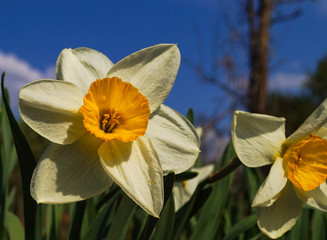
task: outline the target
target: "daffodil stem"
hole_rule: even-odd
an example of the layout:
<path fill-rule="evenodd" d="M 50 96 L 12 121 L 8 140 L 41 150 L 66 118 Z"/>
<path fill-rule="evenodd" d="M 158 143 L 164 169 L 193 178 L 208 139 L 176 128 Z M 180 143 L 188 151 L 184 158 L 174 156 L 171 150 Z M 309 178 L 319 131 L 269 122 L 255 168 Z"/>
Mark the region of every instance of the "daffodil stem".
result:
<path fill-rule="evenodd" d="M 212 183 L 217 181 L 223 178 L 228 175 L 235 170 L 242 164 L 237 156 L 231 159 L 231 160 L 226 166 L 212 174 L 209 177 L 206 181 L 206 183 Z"/>

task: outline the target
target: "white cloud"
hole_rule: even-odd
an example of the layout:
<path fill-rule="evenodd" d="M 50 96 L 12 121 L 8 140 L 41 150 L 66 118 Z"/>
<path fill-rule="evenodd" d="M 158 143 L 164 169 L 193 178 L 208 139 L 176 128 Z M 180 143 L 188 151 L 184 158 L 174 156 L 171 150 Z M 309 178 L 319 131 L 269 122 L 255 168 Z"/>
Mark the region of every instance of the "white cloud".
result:
<path fill-rule="evenodd" d="M 322 16 L 327 16 L 327 1 L 323 0 L 319 1 L 317 1 L 316 6 L 316 7 L 318 14 L 320 14 Z"/>
<path fill-rule="evenodd" d="M 269 90 L 272 91 L 286 92 L 295 93 L 302 90 L 302 88 L 307 78 L 307 75 L 298 73 L 299 74 L 287 73 L 278 73 L 270 77 L 269 84 Z"/>
<path fill-rule="evenodd" d="M 11 53 L 5 53 L 0 50 L 0 68 L 1 74 L 4 70 L 6 72 L 5 81 L 5 86 L 8 90 L 10 96 L 11 106 L 14 112 L 18 111 L 17 110 L 18 96 L 20 88 L 24 85 L 32 81 L 44 78 L 48 78 L 55 79 L 55 67 L 53 66 L 49 67 L 44 71 L 34 68 L 26 61 L 22 59 Z"/>

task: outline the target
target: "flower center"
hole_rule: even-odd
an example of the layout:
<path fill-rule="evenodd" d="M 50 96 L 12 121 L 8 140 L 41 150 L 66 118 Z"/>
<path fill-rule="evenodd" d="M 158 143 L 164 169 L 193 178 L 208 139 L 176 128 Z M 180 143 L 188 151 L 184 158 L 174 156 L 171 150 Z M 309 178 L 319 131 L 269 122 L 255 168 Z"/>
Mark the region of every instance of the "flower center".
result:
<path fill-rule="evenodd" d="M 287 149 L 283 157 L 286 165 L 288 177 L 290 181 L 298 187 L 306 191 L 312 190 L 316 188 L 321 184 L 325 182 L 327 177 L 327 141 L 318 136 L 313 135 L 309 135 L 306 139 L 293 144 Z"/>
<path fill-rule="evenodd" d="M 84 126 L 89 132 L 106 141 L 117 139 L 124 142 L 134 141 L 138 136 L 143 136 L 146 131 L 150 112 L 149 103 L 146 97 L 139 92 L 132 84 L 123 81 L 117 77 L 112 77 L 94 81 L 91 85 L 88 92 L 84 98 L 84 103 L 80 110 L 84 118 L 83 122 Z"/>
<path fill-rule="evenodd" d="M 102 120 L 100 124 L 101 124 L 101 128 L 104 132 L 109 133 L 111 133 L 115 126 L 119 124 L 119 121 L 122 117 L 119 113 L 114 110 L 113 110 L 110 108 L 109 107 L 108 113 L 103 114 Z"/>

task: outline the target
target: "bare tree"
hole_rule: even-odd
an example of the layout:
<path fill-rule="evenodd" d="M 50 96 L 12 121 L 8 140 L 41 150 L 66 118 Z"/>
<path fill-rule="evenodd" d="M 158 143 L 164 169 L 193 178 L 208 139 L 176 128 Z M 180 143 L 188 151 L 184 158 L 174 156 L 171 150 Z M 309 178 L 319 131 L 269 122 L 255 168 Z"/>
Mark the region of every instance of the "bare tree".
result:
<path fill-rule="evenodd" d="M 201 81 L 212 84 L 223 94 L 225 94 L 224 99 L 228 98 L 232 103 L 226 108 L 211 119 L 211 122 L 219 120 L 224 116 L 234 110 L 236 106 L 241 105 L 246 108 L 251 112 L 264 113 L 267 91 L 270 60 L 271 37 L 270 30 L 273 25 L 294 19 L 301 14 L 301 10 L 296 7 L 295 3 L 303 2 L 300 0 L 247 0 L 231 1 L 217 0 L 217 9 L 219 18 L 220 28 L 222 23 L 227 30 L 223 35 L 216 33 L 214 37 L 214 47 L 209 51 L 213 52 L 211 63 L 211 67 L 209 70 L 203 66 L 203 46 L 200 46 L 201 51 L 199 63 L 195 63 L 187 60 L 185 62 L 190 65 L 197 74 Z M 283 5 L 295 4 L 294 10 L 286 13 L 283 10 Z M 246 57 L 243 59 L 238 55 L 241 51 Z M 200 45 L 203 41 L 199 39 Z M 221 74 L 223 70 L 225 74 Z"/>
<path fill-rule="evenodd" d="M 250 112 L 256 112 L 261 113 L 265 112 L 265 105 L 267 89 L 268 71 L 269 46 L 270 28 L 271 17 L 273 10 L 273 1 L 269 0 L 260 0 L 258 4 L 258 9 L 255 8 L 254 0 L 247 0 L 246 9 L 247 16 L 249 29 L 248 33 L 249 43 L 249 67 L 250 71 L 249 75 L 248 104 L 248 108 Z"/>
<path fill-rule="evenodd" d="M 214 44 L 210 51 L 212 55 L 211 67 L 209 68 L 203 65 L 204 53 L 202 43 L 201 34 L 197 34 L 199 43 L 200 55 L 199 62 L 195 63 L 187 60 L 185 62 L 191 66 L 201 81 L 211 84 L 217 88 L 220 96 L 221 101 L 216 102 L 220 104 L 214 115 L 209 118 L 201 125 L 211 131 L 215 126 L 218 135 L 224 136 L 229 135 L 229 127 L 220 123 L 231 122 L 226 120 L 226 118 L 230 119 L 235 109 L 240 107 L 248 109 L 250 112 L 265 113 L 266 109 L 266 99 L 269 73 L 271 44 L 271 26 L 291 20 L 301 15 L 301 11 L 295 3 L 303 2 L 300 0 L 241 0 L 235 1 L 217 0 L 218 24 L 213 38 Z M 284 8 L 285 5 L 293 5 L 292 10 Z"/>

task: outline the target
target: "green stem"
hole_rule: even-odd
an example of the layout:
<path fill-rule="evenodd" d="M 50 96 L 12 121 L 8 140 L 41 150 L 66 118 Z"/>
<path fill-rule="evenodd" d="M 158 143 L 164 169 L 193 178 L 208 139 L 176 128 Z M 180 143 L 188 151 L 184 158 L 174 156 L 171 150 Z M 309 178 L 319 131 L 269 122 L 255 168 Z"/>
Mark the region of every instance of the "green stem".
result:
<path fill-rule="evenodd" d="M 210 183 L 216 182 L 217 181 L 225 177 L 235 170 L 240 166 L 242 165 L 242 164 L 237 156 L 233 158 L 232 158 L 228 164 L 221 169 L 212 174 L 205 180 L 205 184 Z"/>

